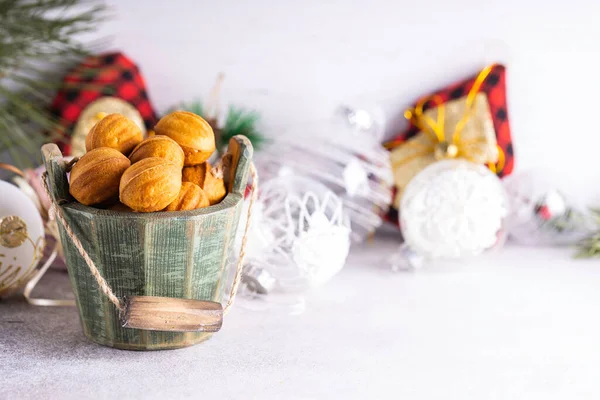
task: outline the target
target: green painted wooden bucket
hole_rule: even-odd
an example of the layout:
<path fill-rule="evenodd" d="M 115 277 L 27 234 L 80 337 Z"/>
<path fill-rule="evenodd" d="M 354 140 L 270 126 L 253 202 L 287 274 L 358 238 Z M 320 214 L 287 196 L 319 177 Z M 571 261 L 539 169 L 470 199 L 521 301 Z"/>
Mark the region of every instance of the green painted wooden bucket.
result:
<path fill-rule="evenodd" d="M 224 173 L 228 194 L 221 203 L 204 209 L 176 212 L 134 213 L 98 209 L 78 204 L 69 194 L 65 161 L 57 146 L 49 143 L 42 148 L 51 193 L 59 205 L 66 220 L 89 254 L 101 274 L 119 298 L 142 295 L 214 301 L 221 302 L 230 276 L 235 265 L 232 252 L 253 152 L 251 143 L 244 136 L 236 136 L 230 141 Z M 64 227 L 58 223 L 70 278 L 75 296 L 84 333 L 91 341 L 116 348 L 138 350 L 169 349 L 191 346 L 208 338 L 211 333 L 150 331 L 122 327 L 118 310 L 100 290 L 86 263 L 66 233 Z"/>

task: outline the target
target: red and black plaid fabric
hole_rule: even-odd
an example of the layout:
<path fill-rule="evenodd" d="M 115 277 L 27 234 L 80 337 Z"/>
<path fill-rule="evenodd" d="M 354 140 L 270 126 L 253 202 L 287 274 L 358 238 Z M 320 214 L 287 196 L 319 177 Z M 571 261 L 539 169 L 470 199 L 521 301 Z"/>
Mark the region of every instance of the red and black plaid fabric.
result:
<path fill-rule="evenodd" d="M 499 177 L 507 176 L 512 172 L 514 165 L 514 155 L 511 134 L 508 117 L 506 94 L 506 71 L 505 66 L 499 64 L 495 64 L 483 83 L 479 91 L 485 93 L 487 96 L 491 114 L 496 134 L 497 142 L 504 153 L 505 159 L 505 166 L 497 172 Z M 433 93 L 432 96 L 437 96 L 441 99 L 443 103 L 463 97 L 468 95 L 478 75 L 478 73 L 470 78 L 453 84 Z M 386 148 L 392 149 L 400 145 L 405 141 L 419 133 L 419 129 L 412 123 L 407 129 L 385 144 Z M 390 207 L 390 212 L 387 217 L 388 220 L 396 224 L 398 223 L 398 211 Z M 423 110 L 425 111 L 437 105 L 433 101 L 429 101 L 424 104 Z"/>
<path fill-rule="evenodd" d="M 153 128 L 157 121 L 157 117 L 148 96 L 144 80 L 137 65 L 122 53 L 116 52 L 107 54 L 87 57 L 84 61 L 69 72 L 64 79 L 64 88 L 58 92 L 51 105 L 51 112 L 57 116 L 64 130 L 66 140 L 58 144 L 65 155 L 70 154 L 70 144 L 68 140 L 81 113 L 90 103 L 102 97 L 111 96 L 119 98 L 129 103 L 139 111 L 148 130 Z"/>

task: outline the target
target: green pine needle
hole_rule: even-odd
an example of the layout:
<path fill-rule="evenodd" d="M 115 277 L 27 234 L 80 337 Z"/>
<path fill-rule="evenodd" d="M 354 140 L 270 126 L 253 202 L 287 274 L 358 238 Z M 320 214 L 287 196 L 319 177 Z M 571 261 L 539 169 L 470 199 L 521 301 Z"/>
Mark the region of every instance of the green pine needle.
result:
<path fill-rule="evenodd" d="M 223 147 L 227 145 L 232 137 L 238 135 L 242 135 L 246 136 L 258 151 L 266 141 L 265 136 L 259 131 L 258 126 L 260 119 L 260 115 L 254 111 L 248 111 L 234 106 L 230 106 L 228 112 L 224 126 L 221 132 L 221 139 Z"/>
<path fill-rule="evenodd" d="M 263 145 L 267 143 L 267 139 L 263 133 L 259 130 L 260 115 L 255 111 L 250 111 L 234 106 L 230 106 L 225 119 L 224 125 L 220 130 L 219 143 L 217 144 L 219 149 L 226 148 L 231 138 L 237 135 L 243 135 L 248 138 L 256 150 L 260 150 Z M 182 109 L 199 115 L 206 119 L 205 110 L 202 102 L 198 100 L 188 103 L 181 103 L 179 107 L 172 108 L 170 111 L 177 109 Z"/>
<path fill-rule="evenodd" d="M 59 131 L 57 121 L 48 111 L 51 99 L 60 87 L 65 70 L 87 53 L 85 47 L 75 39 L 76 35 L 93 31 L 104 18 L 105 7 L 97 1 L 81 0 L 0 0 L 0 153 L 8 152 L 13 162 L 18 167 L 23 168 L 40 165 L 40 148 L 43 143 L 55 139 Z"/>

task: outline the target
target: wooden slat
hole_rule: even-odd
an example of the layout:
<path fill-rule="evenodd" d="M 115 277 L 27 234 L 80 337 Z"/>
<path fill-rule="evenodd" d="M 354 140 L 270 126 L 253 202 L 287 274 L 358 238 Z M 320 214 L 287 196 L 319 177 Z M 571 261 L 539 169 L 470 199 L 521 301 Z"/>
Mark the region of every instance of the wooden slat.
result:
<path fill-rule="evenodd" d="M 230 139 L 227 153 L 225 157 L 229 159 L 224 164 L 224 176 L 226 185 L 229 193 L 238 193 L 244 195 L 248 181 L 249 165 L 253 155 L 253 149 L 251 143 L 245 136 L 238 135 Z"/>
<path fill-rule="evenodd" d="M 223 319 L 223 309 L 220 303 L 208 301 L 151 296 L 133 296 L 127 299 L 126 308 L 123 318 L 123 327 L 157 331 L 184 332 L 216 332 L 221 328 Z"/>
<path fill-rule="evenodd" d="M 42 152 L 47 172 L 48 170 L 49 187 L 51 192 L 58 201 L 70 200 L 69 187 L 66 170 L 66 163 L 57 145 L 52 143 L 42 145 Z"/>

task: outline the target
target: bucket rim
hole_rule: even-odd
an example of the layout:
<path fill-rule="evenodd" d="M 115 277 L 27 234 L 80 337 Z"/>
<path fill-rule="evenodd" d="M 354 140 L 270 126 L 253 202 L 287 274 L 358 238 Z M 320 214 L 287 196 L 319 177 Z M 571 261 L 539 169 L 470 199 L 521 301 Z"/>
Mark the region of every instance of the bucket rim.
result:
<path fill-rule="evenodd" d="M 77 202 L 71 202 L 61 205 L 61 208 L 81 214 L 97 217 L 115 217 L 128 219 L 143 220 L 170 219 L 175 220 L 214 215 L 228 210 L 237 206 L 242 200 L 242 196 L 237 193 L 228 193 L 224 199 L 220 203 L 207 207 L 199 209 L 180 211 L 161 211 L 145 213 L 143 212 L 122 211 L 96 208 L 91 206 L 87 206 Z"/>

